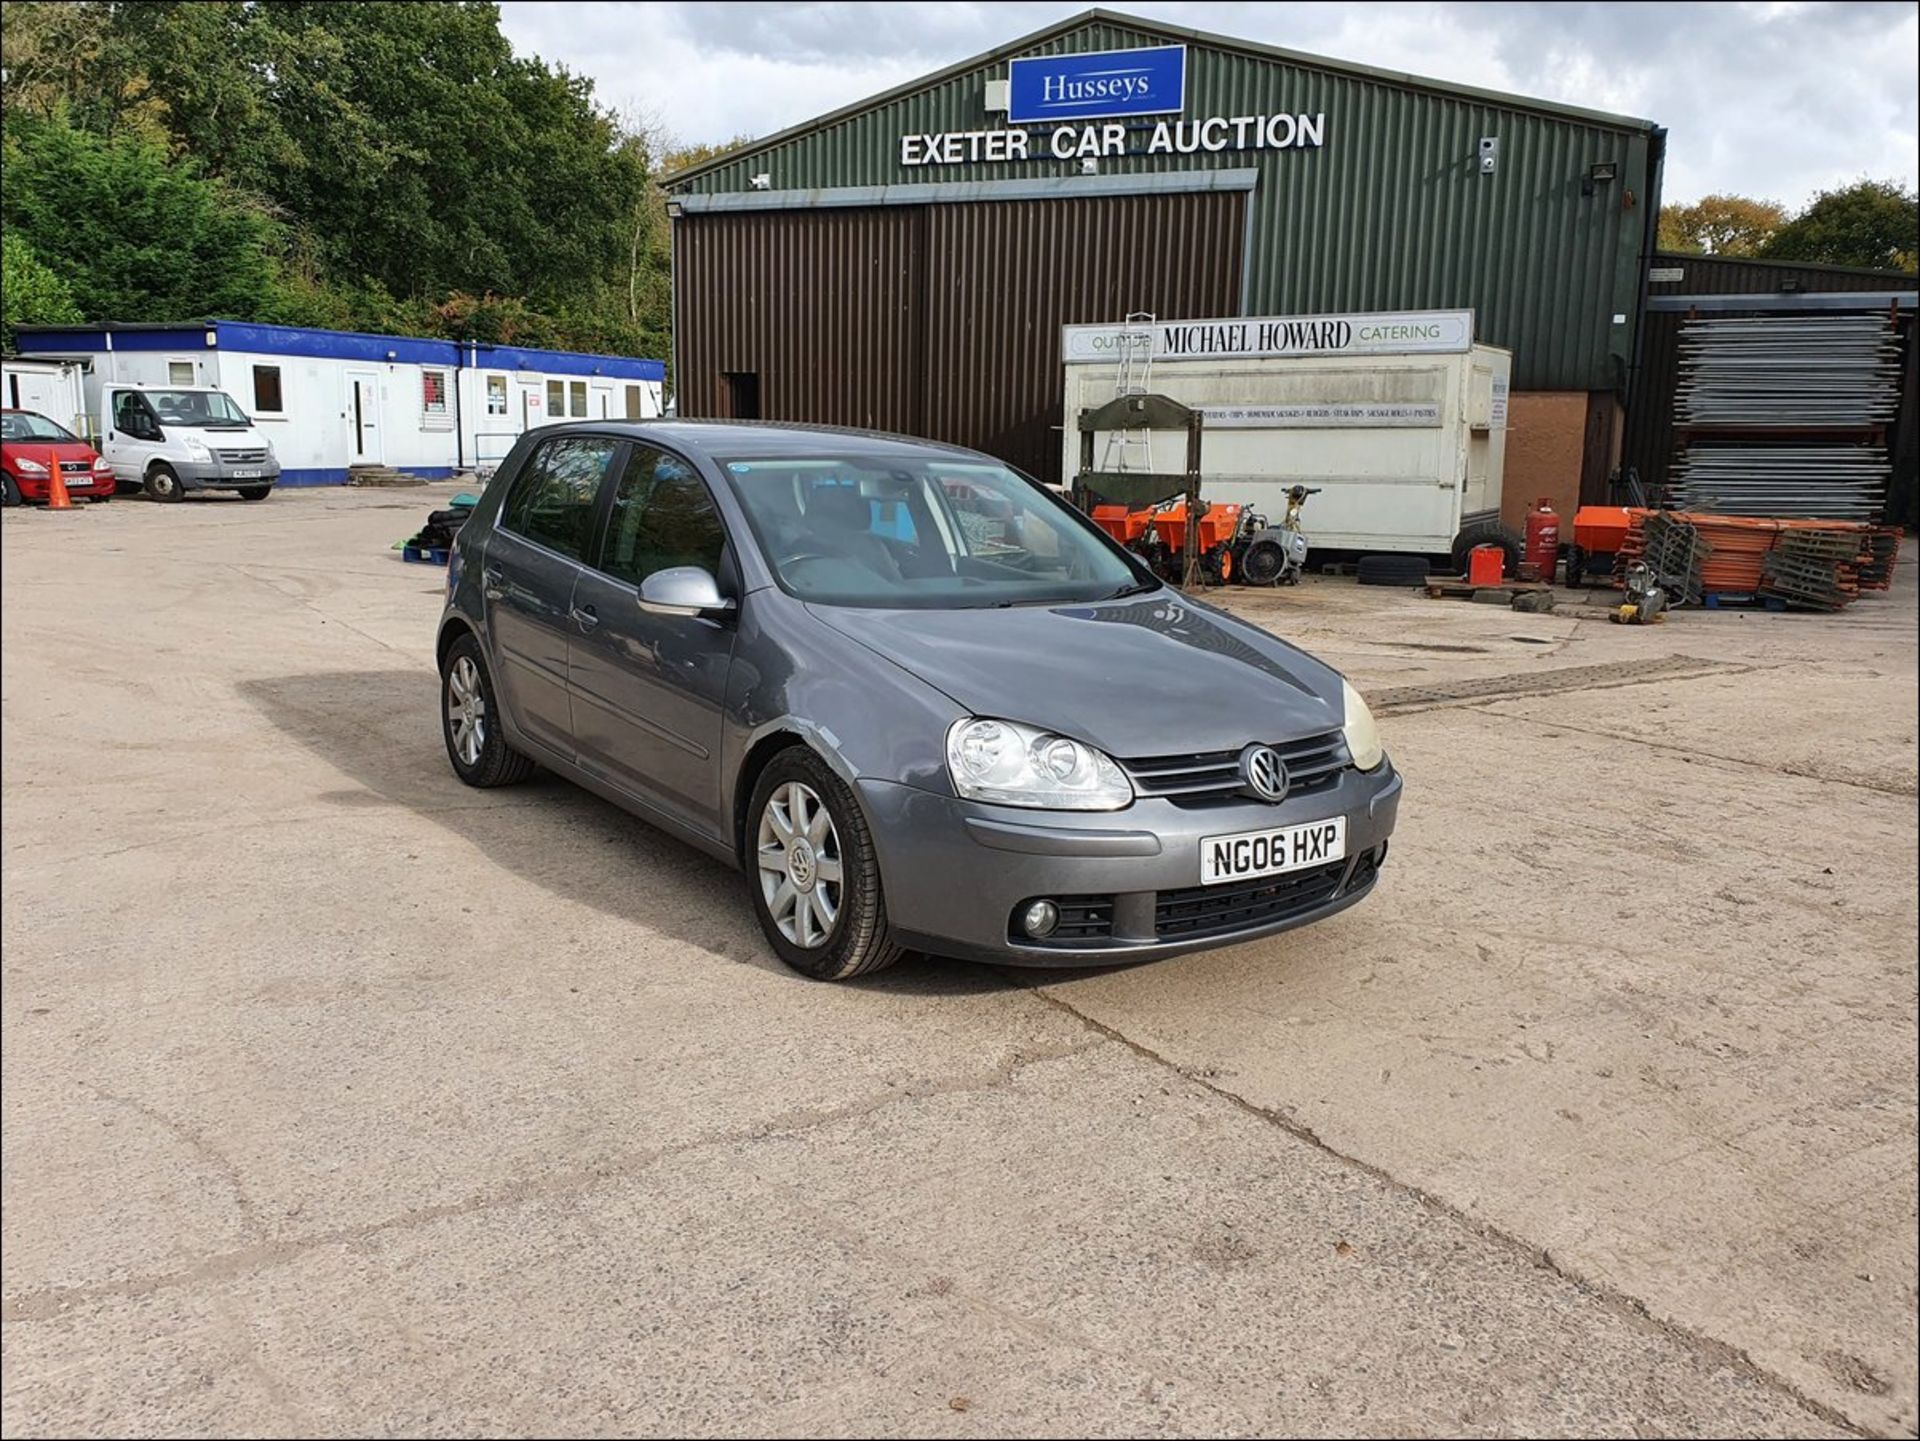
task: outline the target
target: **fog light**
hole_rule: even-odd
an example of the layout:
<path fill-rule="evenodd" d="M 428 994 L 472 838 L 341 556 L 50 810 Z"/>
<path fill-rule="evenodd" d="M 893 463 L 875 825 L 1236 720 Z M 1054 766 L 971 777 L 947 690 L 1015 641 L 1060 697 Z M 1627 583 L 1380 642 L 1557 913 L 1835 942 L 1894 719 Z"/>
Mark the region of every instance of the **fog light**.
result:
<path fill-rule="evenodd" d="M 1053 902 L 1044 899 L 1035 901 L 1026 908 L 1022 918 L 1022 927 L 1030 937 L 1044 938 L 1053 932 L 1058 922 L 1058 909 Z"/>

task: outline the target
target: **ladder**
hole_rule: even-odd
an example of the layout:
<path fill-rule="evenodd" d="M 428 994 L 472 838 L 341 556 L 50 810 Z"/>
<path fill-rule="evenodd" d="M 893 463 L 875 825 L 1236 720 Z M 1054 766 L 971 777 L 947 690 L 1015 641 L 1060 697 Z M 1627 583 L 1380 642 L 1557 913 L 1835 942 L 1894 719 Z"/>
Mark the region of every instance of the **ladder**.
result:
<path fill-rule="evenodd" d="M 1126 315 L 1123 328 L 1118 334 L 1118 353 L 1115 398 L 1143 395 L 1149 392 L 1153 354 L 1153 313 L 1133 312 Z M 1109 433 L 1103 458 L 1103 469 L 1115 472 L 1153 472 L 1151 431 L 1145 428 L 1129 428 Z"/>

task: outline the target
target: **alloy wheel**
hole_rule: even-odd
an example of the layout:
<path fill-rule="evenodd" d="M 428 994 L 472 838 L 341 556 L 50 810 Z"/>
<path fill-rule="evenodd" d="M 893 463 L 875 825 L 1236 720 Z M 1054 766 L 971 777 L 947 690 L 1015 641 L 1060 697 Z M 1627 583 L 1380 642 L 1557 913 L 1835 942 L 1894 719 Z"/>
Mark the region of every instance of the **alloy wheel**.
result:
<path fill-rule="evenodd" d="M 756 864 L 761 893 L 776 927 L 788 941 L 806 950 L 825 945 L 838 918 L 843 894 L 842 856 L 839 837 L 826 804 L 811 787 L 793 780 L 777 788 L 768 798 L 758 825 Z"/>
<path fill-rule="evenodd" d="M 486 705 L 477 665 L 470 656 L 460 655 L 449 670 L 446 700 L 447 715 L 455 751 L 464 765 L 471 767 L 478 765 L 486 743 Z"/>

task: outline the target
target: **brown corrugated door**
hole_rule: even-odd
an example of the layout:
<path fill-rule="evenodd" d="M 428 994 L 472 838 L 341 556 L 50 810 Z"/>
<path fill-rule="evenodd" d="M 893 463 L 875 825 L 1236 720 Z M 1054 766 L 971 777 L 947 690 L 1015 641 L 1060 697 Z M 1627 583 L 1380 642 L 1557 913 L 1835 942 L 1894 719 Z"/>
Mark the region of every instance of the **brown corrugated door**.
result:
<path fill-rule="evenodd" d="M 735 416 L 749 395 L 760 419 L 793 420 L 923 433 L 923 220 L 919 207 L 704 214 L 675 222 L 677 413 L 690 417 Z"/>
<path fill-rule="evenodd" d="M 677 405 L 683 417 L 743 415 L 894 430 L 974 446 L 1049 480 L 1059 478 L 1060 329 L 1064 324 L 1114 322 L 1140 309 L 1171 319 L 1238 314 L 1244 239 L 1243 192 L 1203 192 L 1096 198 L 700 214 L 675 222 Z"/>
<path fill-rule="evenodd" d="M 928 207 L 925 434 L 990 452 L 1045 480 L 1060 479 L 1062 372 L 1059 329 L 1066 324 L 1120 322 L 1128 312 L 1145 311 L 1167 318 L 1204 318 L 1239 314 L 1244 238 L 1244 192 L 1203 192 L 1061 200 L 951 203 Z"/>

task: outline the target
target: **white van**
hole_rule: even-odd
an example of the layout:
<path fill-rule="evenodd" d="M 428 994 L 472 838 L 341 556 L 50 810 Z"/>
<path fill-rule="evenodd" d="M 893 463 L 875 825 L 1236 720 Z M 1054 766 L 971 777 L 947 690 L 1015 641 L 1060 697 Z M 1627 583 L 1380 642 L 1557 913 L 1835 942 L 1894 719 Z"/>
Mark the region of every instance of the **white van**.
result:
<path fill-rule="evenodd" d="M 280 466 L 271 442 L 256 429 L 250 417 L 224 392 L 213 387 L 109 383 L 100 387 L 100 452 L 112 468 L 117 483 L 142 486 L 153 499 L 178 502 L 190 490 L 235 490 L 248 501 L 266 498 L 280 474 Z"/>

